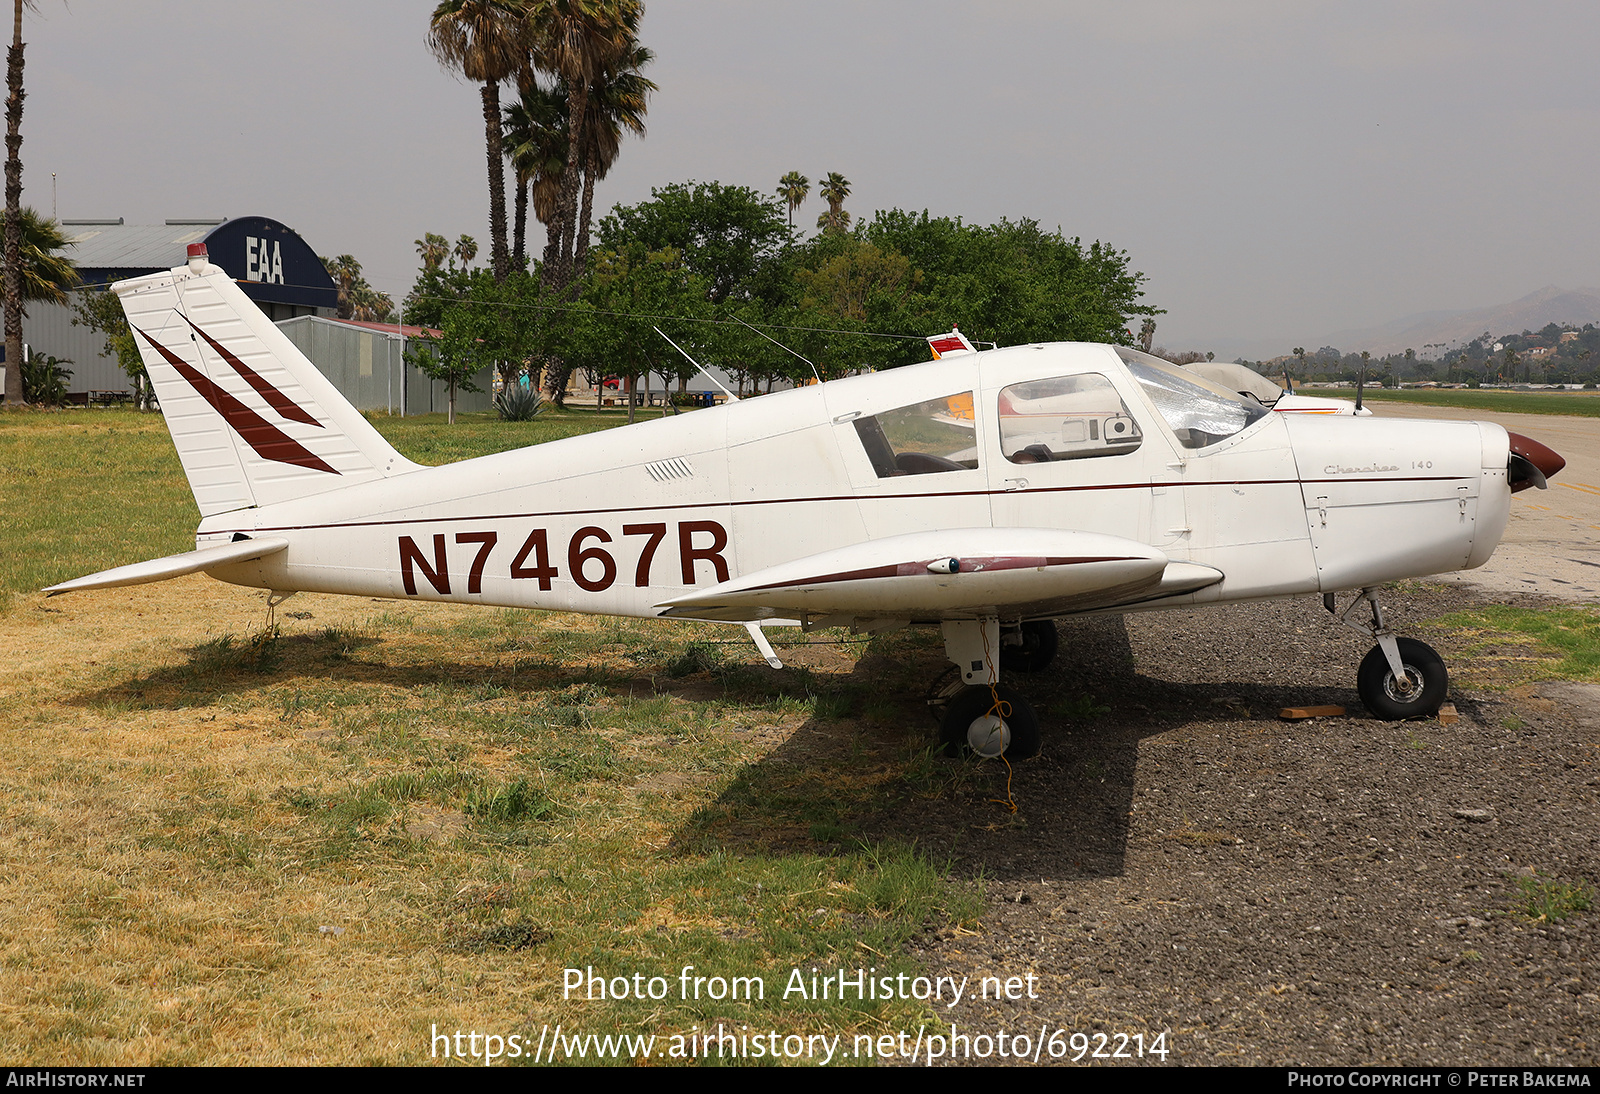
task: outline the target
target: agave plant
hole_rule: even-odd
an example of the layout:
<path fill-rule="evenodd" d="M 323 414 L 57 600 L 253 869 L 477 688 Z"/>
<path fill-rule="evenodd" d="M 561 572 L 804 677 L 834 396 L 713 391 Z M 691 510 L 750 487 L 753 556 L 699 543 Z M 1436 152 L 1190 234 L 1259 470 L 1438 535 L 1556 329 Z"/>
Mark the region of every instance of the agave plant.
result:
<path fill-rule="evenodd" d="M 530 421 L 543 410 L 543 400 L 537 387 L 531 384 L 525 386 L 519 383 L 512 383 L 494 398 L 495 409 L 503 421 Z"/>

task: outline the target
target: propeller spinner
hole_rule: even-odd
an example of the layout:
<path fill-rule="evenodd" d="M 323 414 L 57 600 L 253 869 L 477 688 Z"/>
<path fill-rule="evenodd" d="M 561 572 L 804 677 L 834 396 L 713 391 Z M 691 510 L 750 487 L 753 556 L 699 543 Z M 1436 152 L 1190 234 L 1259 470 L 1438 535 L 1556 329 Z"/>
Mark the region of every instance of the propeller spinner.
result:
<path fill-rule="evenodd" d="M 1508 462 L 1508 480 L 1513 493 L 1532 487 L 1548 489 L 1547 479 L 1562 470 L 1566 464 L 1565 459 L 1553 450 L 1537 441 L 1514 432 L 1509 434 L 1510 444 L 1510 454 Z"/>

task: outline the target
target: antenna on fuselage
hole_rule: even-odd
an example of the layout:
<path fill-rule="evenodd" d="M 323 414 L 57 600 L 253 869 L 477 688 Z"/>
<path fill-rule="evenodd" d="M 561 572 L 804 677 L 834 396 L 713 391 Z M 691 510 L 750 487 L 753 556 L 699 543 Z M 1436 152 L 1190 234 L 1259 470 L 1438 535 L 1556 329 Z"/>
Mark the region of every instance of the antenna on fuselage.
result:
<path fill-rule="evenodd" d="M 1363 350 L 1362 358 L 1363 362 L 1362 367 L 1358 375 L 1358 379 L 1356 389 L 1355 406 L 1355 410 L 1358 414 L 1362 408 L 1364 383 L 1367 368 L 1368 352 Z"/>
<path fill-rule="evenodd" d="M 721 389 L 731 402 L 739 402 L 739 397 L 729 390 L 704 366 L 698 362 L 657 326 L 653 326 L 654 330 L 688 360 L 719 388 Z"/>
<path fill-rule="evenodd" d="M 810 367 L 817 382 L 821 384 L 820 375 L 814 363 L 789 347 L 777 341 L 738 317 L 734 316 L 735 321 L 740 323 L 775 345 L 779 346 L 806 363 Z"/>

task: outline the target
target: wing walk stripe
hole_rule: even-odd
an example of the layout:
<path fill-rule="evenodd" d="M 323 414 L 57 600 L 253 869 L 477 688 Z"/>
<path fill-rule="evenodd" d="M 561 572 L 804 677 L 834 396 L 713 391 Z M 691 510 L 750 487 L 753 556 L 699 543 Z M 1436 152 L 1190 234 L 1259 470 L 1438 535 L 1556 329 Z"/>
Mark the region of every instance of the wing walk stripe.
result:
<path fill-rule="evenodd" d="M 262 459 L 309 468 L 338 475 L 339 472 L 184 361 L 141 329 L 134 328 L 224 419 Z"/>
<path fill-rule="evenodd" d="M 247 365 L 210 335 L 185 316 L 181 316 L 247 383 L 284 417 L 323 429 L 322 423 Z"/>

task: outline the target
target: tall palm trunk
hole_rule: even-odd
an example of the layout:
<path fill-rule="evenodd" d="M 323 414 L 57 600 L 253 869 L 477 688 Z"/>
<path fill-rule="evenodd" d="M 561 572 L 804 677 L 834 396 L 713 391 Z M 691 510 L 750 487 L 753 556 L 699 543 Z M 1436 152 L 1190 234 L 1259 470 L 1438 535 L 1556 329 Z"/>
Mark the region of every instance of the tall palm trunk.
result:
<path fill-rule="evenodd" d="M 499 85 L 497 81 L 489 80 L 484 83 L 482 94 L 486 136 L 490 198 L 491 265 L 496 281 L 503 281 L 511 270 L 507 242 L 501 121 L 499 99 Z"/>
<path fill-rule="evenodd" d="M 582 276 L 588 251 L 594 189 L 598 167 L 598 152 L 592 145 L 587 158 L 583 186 L 582 206 L 574 255 L 574 276 Z"/>
<path fill-rule="evenodd" d="M 572 280 L 572 246 L 575 240 L 575 234 L 579 178 L 581 172 L 580 153 L 583 148 L 583 132 L 588 106 L 588 84 L 580 80 L 571 91 L 569 101 L 569 143 L 567 160 L 562 180 L 562 190 L 556 218 L 561 227 L 561 248 L 558 254 L 555 275 L 555 287 L 564 288 Z"/>
<path fill-rule="evenodd" d="M 24 47 L 22 40 L 22 16 L 24 0 L 14 0 L 14 39 L 8 50 L 6 116 L 7 120 L 5 182 L 6 211 L 4 237 L 4 323 L 6 354 L 4 402 L 10 405 L 23 405 L 22 369 L 21 202 L 20 124 L 25 93 L 23 89 Z"/>
<path fill-rule="evenodd" d="M 514 236 L 514 247 L 512 259 L 513 268 L 519 270 L 524 269 L 526 254 L 526 236 L 528 193 L 529 184 L 518 177 L 515 205 Z"/>

